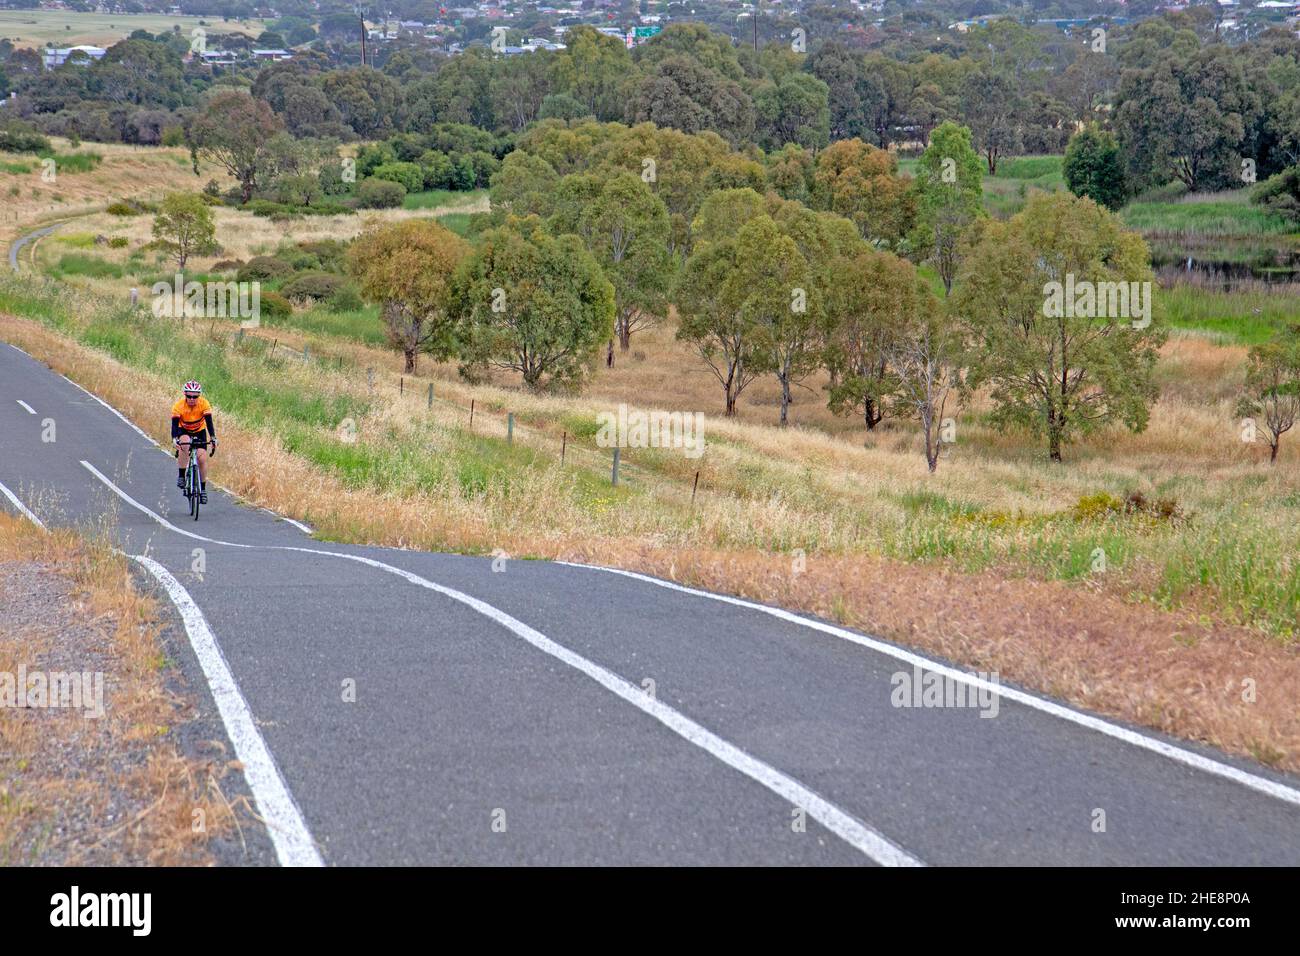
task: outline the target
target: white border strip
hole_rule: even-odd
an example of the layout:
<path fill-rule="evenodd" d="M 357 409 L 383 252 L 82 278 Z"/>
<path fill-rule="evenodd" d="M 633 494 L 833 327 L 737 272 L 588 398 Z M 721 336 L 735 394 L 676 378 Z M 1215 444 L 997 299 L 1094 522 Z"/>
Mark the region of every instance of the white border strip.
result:
<path fill-rule="evenodd" d="M 34 409 L 27 403 L 20 399 L 16 399 L 17 403 L 21 406 L 30 414 L 35 415 L 36 413 Z"/>
<path fill-rule="evenodd" d="M 228 735 L 243 766 L 243 772 L 282 866 L 307 867 L 325 866 L 313 839 L 234 678 L 208 622 L 187 591 L 167 569 L 151 558 L 143 555 L 131 555 L 133 559 L 149 571 L 167 591 L 183 622 L 189 641 L 202 669 Z"/>
<path fill-rule="evenodd" d="M 120 497 L 164 527 L 185 536 L 210 543 L 248 549 L 299 552 L 351 560 L 392 573 L 416 585 L 432 590 L 467 606 L 505 628 L 544 653 L 572 667 L 710 755 L 803 810 L 837 836 L 874 861 L 885 866 L 924 866 L 922 862 L 881 834 L 789 776 L 750 755 L 610 671 L 572 651 L 497 608 L 467 594 L 436 583 L 400 568 L 359 555 L 292 546 L 242 544 L 214 539 L 180 529 L 129 496 L 86 460 L 80 463 Z"/>
<path fill-rule="evenodd" d="M 0 483 L 0 492 L 15 506 L 19 513 L 39 527 L 45 529 L 45 524 L 11 491 L 2 483 Z"/>
<path fill-rule="evenodd" d="M 1000 695 L 1005 698 L 1169 758 L 1192 768 L 1227 779 L 1279 800 L 1300 806 L 1300 791 L 1282 784 L 1042 698 L 999 684 L 993 683 L 876 639 L 779 608 L 685 586 L 644 574 L 613 568 L 558 560 L 558 564 L 624 576 L 676 591 L 762 612 L 785 621 L 823 632 L 944 676 L 948 679 Z"/>

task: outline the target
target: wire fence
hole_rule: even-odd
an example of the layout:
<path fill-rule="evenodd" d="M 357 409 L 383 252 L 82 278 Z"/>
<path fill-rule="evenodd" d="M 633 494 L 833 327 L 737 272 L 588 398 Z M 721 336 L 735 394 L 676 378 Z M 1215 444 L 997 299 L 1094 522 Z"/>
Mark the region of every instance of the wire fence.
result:
<path fill-rule="evenodd" d="M 685 481 L 649 469 L 627 460 L 625 447 L 613 447 L 606 453 L 582 446 L 565 428 L 557 438 L 551 431 L 524 424 L 513 411 L 502 408 L 499 402 L 483 403 L 472 397 L 468 406 L 439 394 L 434 381 L 399 375 L 396 385 L 397 399 L 411 405 L 422 405 L 430 411 L 436 406 L 455 410 L 464 418 L 466 431 L 476 434 L 504 439 L 509 444 L 519 444 L 556 455 L 562 465 L 574 456 L 593 470 L 608 474 L 612 486 L 652 489 L 657 493 L 666 493 L 694 505 L 699 490 L 703 469 L 698 469 Z M 281 355 L 306 363 L 312 363 L 341 372 L 364 372 L 366 389 L 373 395 L 383 388 L 392 389 L 391 373 L 384 379 L 373 366 L 363 368 L 347 361 L 342 355 L 331 355 L 325 352 L 312 353 L 308 344 L 300 351 L 274 337 L 269 340 L 240 328 L 227 338 L 234 347 L 246 344 L 265 350 L 264 354 L 273 357 Z"/>

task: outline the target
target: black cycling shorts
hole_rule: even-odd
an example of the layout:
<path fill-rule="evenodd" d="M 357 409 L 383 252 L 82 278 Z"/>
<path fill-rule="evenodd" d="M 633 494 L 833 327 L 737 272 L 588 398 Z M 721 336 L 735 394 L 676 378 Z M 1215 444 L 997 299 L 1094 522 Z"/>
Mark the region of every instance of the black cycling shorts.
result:
<path fill-rule="evenodd" d="M 207 432 L 206 428 L 196 433 L 183 432 L 176 438 L 189 437 L 191 441 L 201 445 L 207 445 L 208 441 Z M 178 446 L 176 450 L 176 456 L 179 461 L 180 447 Z"/>

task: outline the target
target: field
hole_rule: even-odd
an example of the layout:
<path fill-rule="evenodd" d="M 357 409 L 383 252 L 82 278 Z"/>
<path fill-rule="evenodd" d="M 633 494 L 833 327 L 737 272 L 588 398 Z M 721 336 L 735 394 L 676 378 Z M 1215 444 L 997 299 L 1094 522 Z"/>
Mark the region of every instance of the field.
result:
<path fill-rule="evenodd" d="M 242 32 L 254 38 L 266 29 L 266 20 L 254 19 L 243 21 L 225 20 L 215 17 L 201 17 L 152 14 L 108 14 L 34 10 L 0 10 L 0 38 L 9 39 L 18 47 L 44 48 L 48 45 L 63 47 L 78 45 L 110 46 L 136 30 L 144 30 L 155 34 L 176 28 L 187 37 L 194 28 L 201 27 L 211 34 Z"/>

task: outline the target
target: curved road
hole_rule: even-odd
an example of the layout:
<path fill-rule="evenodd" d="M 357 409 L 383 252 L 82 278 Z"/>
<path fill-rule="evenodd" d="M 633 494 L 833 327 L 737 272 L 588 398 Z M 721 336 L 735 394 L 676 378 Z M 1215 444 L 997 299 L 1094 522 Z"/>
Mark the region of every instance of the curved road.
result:
<path fill-rule="evenodd" d="M 64 224 L 57 223 L 23 235 L 14 240 L 9 249 L 9 264 L 12 270 L 16 272 L 20 270 L 19 263 L 19 254 L 24 246 L 41 238 L 51 233 Z"/>
<path fill-rule="evenodd" d="M 199 523 L 189 521 L 170 457 L 100 401 L 15 348 L 0 345 L 0 500 L 54 525 L 116 514 L 115 536 L 177 608 L 188 641 L 182 667 L 224 723 L 283 864 L 571 864 L 1200 865 L 1300 864 L 1300 793 L 1296 779 L 1223 754 L 1116 725 L 1007 686 L 973 706 L 898 707 L 890 699 L 902 678 L 957 673 L 884 642 L 804 617 L 628 574 L 540 561 L 508 561 L 319 542 L 292 524 L 214 491 Z M 57 441 L 41 440 L 53 419 Z"/>

